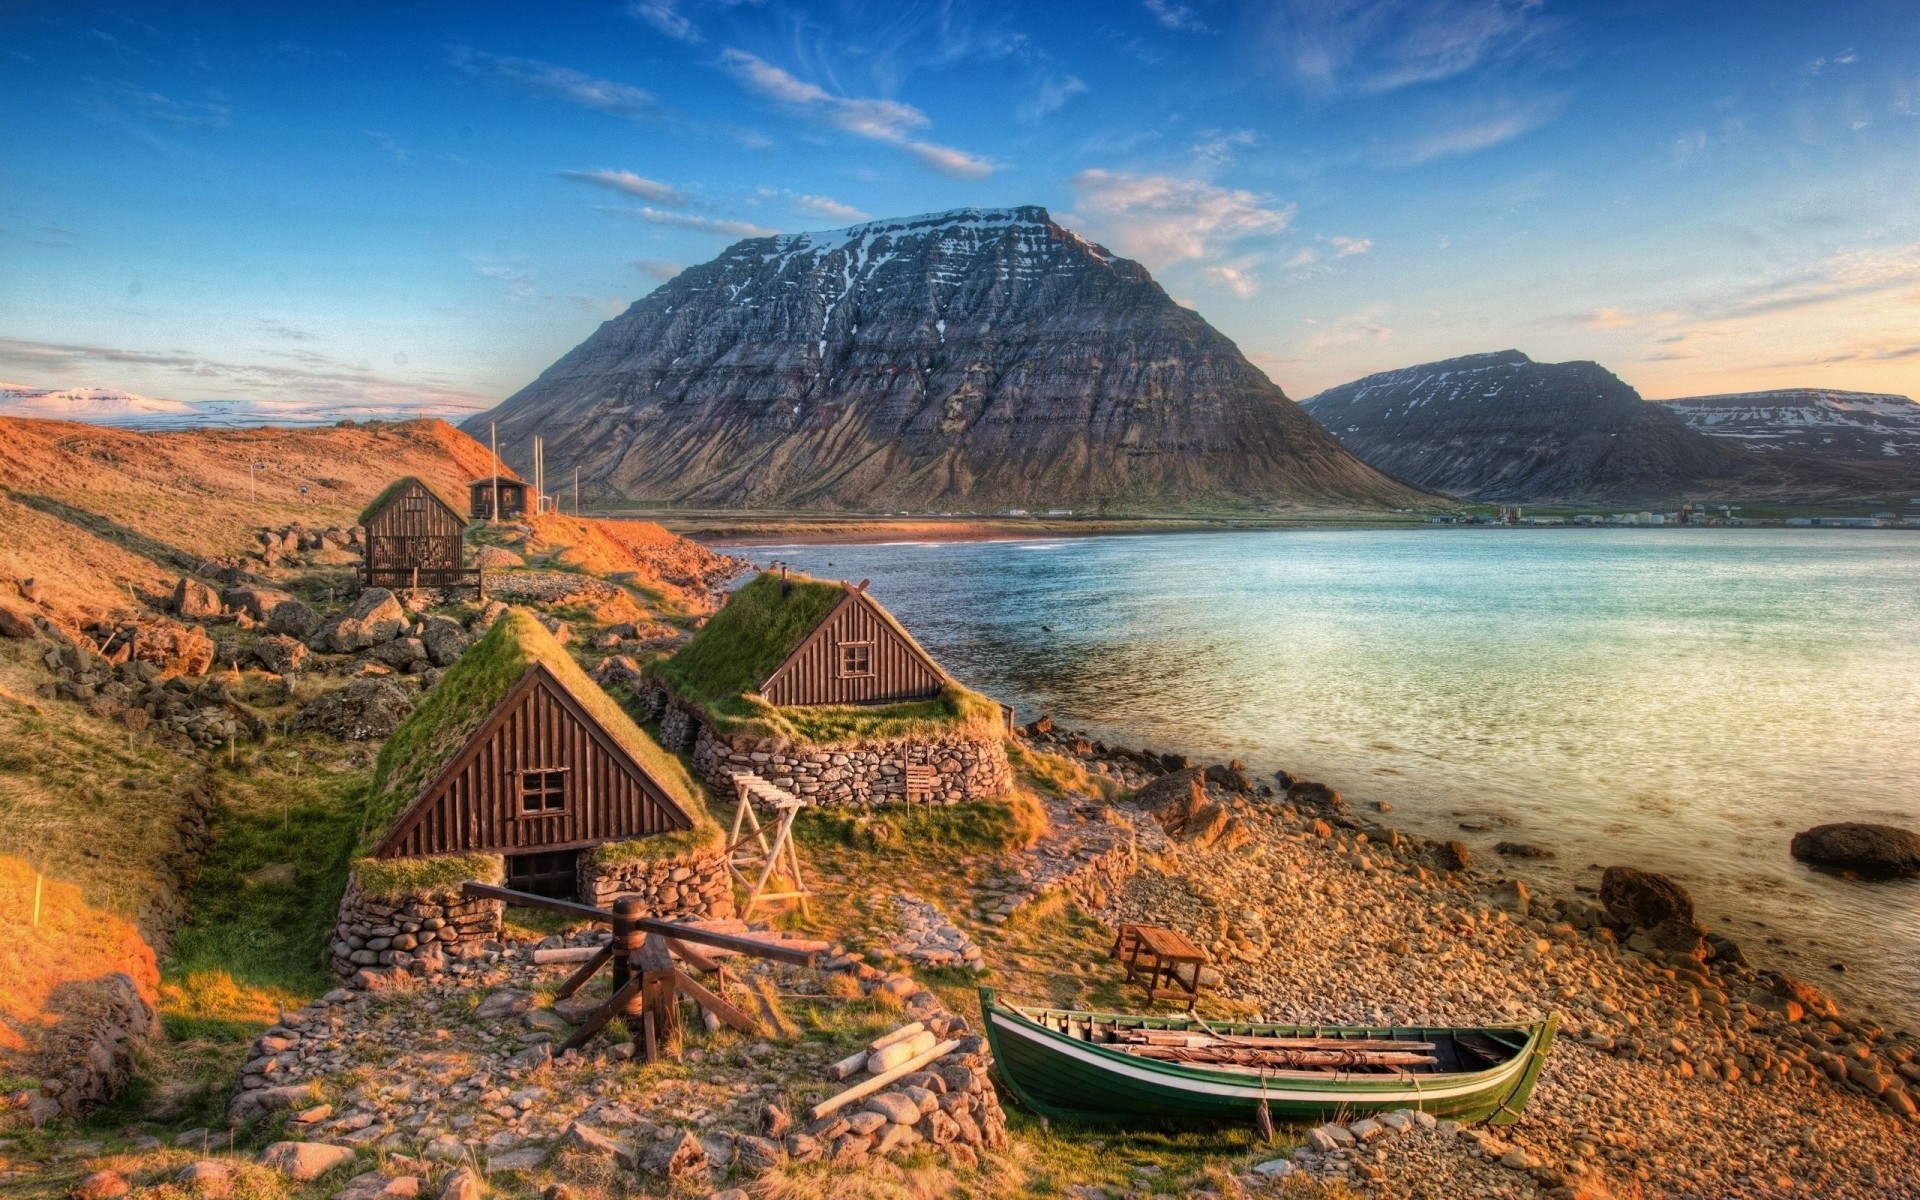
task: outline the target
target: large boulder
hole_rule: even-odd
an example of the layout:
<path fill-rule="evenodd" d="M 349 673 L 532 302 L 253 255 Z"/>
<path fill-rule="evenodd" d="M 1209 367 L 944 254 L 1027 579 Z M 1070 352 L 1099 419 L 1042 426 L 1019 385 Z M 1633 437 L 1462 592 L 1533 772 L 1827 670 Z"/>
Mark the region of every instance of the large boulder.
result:
<path fill-rule="evenodd" d="M 312 636 L 324 622 L 321 616 L 305 603 L 297 599 L 290 598 L 275 605 L 265 619 L 265 626 L 272 632 L 304 640 Z"/>
<path fill-rule="evenodd" d="M 1697 926 L 1693 902 L 1685 889 L 1664 875 L 1623 866 L 1612 866 L 1604 871 L 1599 892 L 1600 898 L 1613 921 L 1630 928 L 1649 929 L 1669 921 L 1688 926 Z"/>
<path fill-rule="evenodd" d="M 414 696 L 408 688 L 387 678 L 360 679 L 336 691 L 330 692 L 310 702 L 295 719 L 293 728 L 318 730 L 346 740 L 367 740 L 390 737 L 413 708 Z"/>
<path fill-rule="evenodd" d="M 207 585 L 191 578 L 182 576 L 177 582 L 170 601 L 172 611 L 183 617 L 202 618 L 216 616 L 222 611 L 222 601 L 220 595 Z"/>
<path fill-rule="evenodd" d="M 318 1178 L 329 1170 L 355 1157 L 352 1148 L 323 1143 L 283 1141 L 271 1144 L 259 1155 L 261 1164 L 277 1171 L 294 1181 L 307 1182 Z"/>
<path fill-rule="evenodd" d="M 300 669 L 310 652 L 304 643 L 284 634 L 271 634 L 258 640 L 252 648 L 253 656 L 267 672 L 284 675 Z"/>
<path fill-rule="evenodd" d="M 395 639 L 406 632 L 409 622 L 406 612 L 392 591 L 381 588 L 367 588 L 361 592 L 352 605 L 310 637 L 309 644 L 319 652 L 352 653 Z"/>
<path fill-rule="evenodd" d="M 423 621 L 420 639 L 431 662 L 438 667 L 448 667 L 458 660 L 471 643 L 471 639 L 460 623 L 449 618 L 440 616 L 430 616 Z"/>
<path fill-rule="evenodd" d="M 221 597 L 227 607 L 244 612 L 255 619 L 265 621 L 280 604 L 294 601 L 294 597 L 288 592 L 259 585 L 250 585 L 227 588 Z"/>
<path fill-rule="evenodd" d="M 1821 825 L 1795 834 L 1789 848 L 1794 859 L 1814 864 L 1849 869 L 1871 874 L 1908 876 L 1920 874 L 1920 834 L 1890 825 L 1845 822 Z"/>
<path fill-rule="evenodd" d="M 1207 801 L 1202 770 L 1190 768 L 1176 771 L 1151 780 L 1136 793 L 1135 801 L 1168 832 L 1179 832 Z"/>
<path fill-rule="evenodd" d="M 163 618 L 143 619 L 134 626 L 130 641 L 130 659 L 152 664 L 166 674 L 197 676 L 205 674 L 214 661 L 216 650 L 215 643 L 202 627 L 185 625 Z"/>

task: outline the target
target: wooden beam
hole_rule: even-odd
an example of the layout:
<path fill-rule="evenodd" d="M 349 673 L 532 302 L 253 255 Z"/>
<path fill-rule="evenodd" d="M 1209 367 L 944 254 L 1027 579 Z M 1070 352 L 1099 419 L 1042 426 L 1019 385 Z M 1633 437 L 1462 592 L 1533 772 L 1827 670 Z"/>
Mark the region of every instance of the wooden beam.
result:
<path fill-rule="evenodd" d="M 561 1053 L 580 1048 L 604 1027 L 607 1022 L 620 1013 L 624 1006 L 640 991 L 641 979 L 636 976 L 630 980 L 610 998 L 608 1002 L 592 1014 L 588 1019 L 561 1047 Z"/>
<path fill-rule="evenodd" d="M 693 924 L 669 921 L 654 917 L 634 918 L 634 928 L 684 942 L 714 946 L 797 966 L 810 967 L 817 964 L 816 956 L 830 948 L 830 943 L 812 940 L 790 939 L 778 941 L 745 935 L 712 931 Z M 499 900 L 512 905 L 535 908 L 611 925 L 616 913 L 575 902 L 548 898 L 492 885 L 469 881 L 463 884 L 463 893 L 476 898 Z"/>
<path fill-rule="evenodd" d="M 675 938 L 668 938 L 668 947 L 673 954 L 688 965 L 701 972 L 711 974 L 719 971 L 721 964 L 714 958 L 690 945 Z"/>
<path fill-rule="evenodd" d="M 610 911 L 579 903 L 521 892 L 493 885 L 469 881 L 463 884 L 463 891 L 466 895 L 478 898 L 499 900 L 511 905 L 539 909 L 591 921 L 610 923 L 615 915 Z"/>
<path fill-rule="evenodd" d="M 876 1075 L 815 1105 L 810 1112 L 811 1119 L 818 1120 L 853 1101 L 874 1093 L 907 1075 L 923 1069 L 931 1063 L 956 1049 L 960 1044 L 960 1039 L 949 1039 L 883 1074 Z"/>
<path fill-rule="evenodd" d="M 760 1036 L 761 1030 L 749 1015 L 683 972 L 675 970 L 674 975 L 677 989 L 692 999 L 708 1013 L 737 1030 L 750 1036 Z"/>
<path fill-rule="evenodd" d="M 602 947 L 577 970 L 555 993 L 555 999 L 564 999 L 572 995 L 592 977 L 612 956 L 611 947 Z"/>

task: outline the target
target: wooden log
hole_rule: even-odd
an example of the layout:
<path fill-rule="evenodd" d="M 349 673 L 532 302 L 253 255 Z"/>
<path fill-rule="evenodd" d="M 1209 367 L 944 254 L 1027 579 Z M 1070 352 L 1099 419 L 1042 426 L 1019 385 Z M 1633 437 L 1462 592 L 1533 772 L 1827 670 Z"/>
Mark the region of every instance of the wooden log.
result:
<path fill-rule="evenodd" d="M 636 927 L 647 932 L 703 946 L 716 946 L 752 956 L 804 967 L 816 967 L 818 956 L 829 949 L 831 944 L 823 941 L 790 939 L 776 940 L 762 937 L 707 930 L 689 924 L 670 922 L 652 918 L 641 918 L 635 921 Z"/>
<path fill-rule="evenodd" d="M 829 1080 L 836 1081 L 844 1080 L 864 1068 L 868 1059 L 868 1052 L 864 1049 L 828 1066 L 824 1073 Z"/>
<path fill-rule="evenodd" d="M 532 954 L 532 961 L 537 965 L 585 961 L 605 952 L 604 948 L 598 949 L 591 947 L 570 947 L 535 949 Z"/>
<path fill-rule="evenodd" d="M 950 1053 L 960 1045 L 960 1039 L 949 1039 L 883 1074 L 873 1076 L 815 1105 L 810 1111 L 810 1119 L 817 1120 L 856 1100 L 879 1091 L 897 1080 L 922 1069 L 944 1055 Z"/>
<path fill-rule="evenodd" d="M 759 1036 L 761 1031 L 750 1016 L 717 994 L 677 969 L 674 973 L 677 989 L 699 1004 L 705 1014 L 710 1015 L 749 1036 Z"/>
<path fill-rule="evenodd" d="M 660 1052 L 677 1055 L 680 1038 L 677 972 L 664 936 L 648 931 L 638 952 L 634 955 L 633 966 L 641 981 L 641 1006 L 644 1022 L 651 1031 L 656 1046 Z"/>
<path fill-rule="evenodd" d="M 564 999 L 572 995 L 581 987 L 604 965 L 611 959 L 613 951 L 610 947 L 602 947 L 593 953 L 577 971 L 565 981 L 555 995 L 555 999 Z"/>
<path fill-rule="evenodd" d="M 924 1023 L 916 1021 L 900 1027 L 871 1041 L 866 1048 L 869 1053 L 876 1052 L 892 1044 L 911 1038 L 925 1029 Z"/>
<path fill-rule="evenodd" d="M 641 982 L 637 977 L 630 980 L 610 998 L 608 1002 L 590 1016 L 587 1020 L 562 1046 L 562 1053 L 579 1048 L 592 1038 L 614 1016 L 623 1014 L 627 1004 L 639 993 Z"/>
<path fill-rule="evenodd" d="M 718 972 L 721 968 L 717 958 L 728 953 L 724 951 L 715 952 L 696 948 L 676 939 L 668 938 L 668 947 L 671 953 L 696 970 L 709 974 Z"/>

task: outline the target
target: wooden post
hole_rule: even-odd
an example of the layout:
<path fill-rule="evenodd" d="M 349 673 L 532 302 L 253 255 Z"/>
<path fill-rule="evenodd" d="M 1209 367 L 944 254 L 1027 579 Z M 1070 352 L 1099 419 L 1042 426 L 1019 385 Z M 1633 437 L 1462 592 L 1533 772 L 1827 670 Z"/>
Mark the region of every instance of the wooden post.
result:
<path fill-rule="evenodd" d="M 500 476 L 497 443 L 496 421 L 489 420 L 489 435 L 493 469 L 491 501 L 491 520 L 496 523 L 499 518 L 499 488 Z"/>
<path fill-rule="evenodd" d="M 678 999 L 678 978 L 665 937 L 648 932 L 634 958 L 633 967 L 638 970 L 642 981 L 639 1000 L 644 1013 L 643 1022 L 650 1032 L 654 1051 L 677 1056 L 680 1042 Z"/>
<path fill-rule="evenodd" d="M 611 987 L 617 993 L 626 986 L 630 975 L 630 958 L 640 949 L 641 939 L 634 921 L 643 913 L 643 904 L 638 896 L 620 896 L 613 905 L 614 916 L 612 922 L 613 936 L 609 945 L 613 970 Z"/>

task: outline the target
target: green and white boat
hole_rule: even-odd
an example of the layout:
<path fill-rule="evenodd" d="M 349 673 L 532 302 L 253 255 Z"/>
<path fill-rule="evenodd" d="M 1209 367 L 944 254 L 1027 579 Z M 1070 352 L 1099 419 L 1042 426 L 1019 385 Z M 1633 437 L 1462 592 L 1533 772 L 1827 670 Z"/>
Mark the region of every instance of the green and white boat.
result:
<path fill-rule="evenodd" d="M 1021 1007 L 999 1003 L 990 987 L 980 989 L 983 1020 L 999 1075 L 1021 1104 L 1048 1118 L 1103 1123 L 1254 1121 L 1262 1101 L 1277 1123 L 1317 1123 L 1406 1108 L 1442 1117 L 1504 1125 L 1516 1121 L 1537 1080 L 1557 1028 L 1557 1013 L 1537 1022 L 1466 1027 L 1400 1027 L 1296 1026 L 1205 1020 L 1184 1013 L 1164 1016 Z"/>

